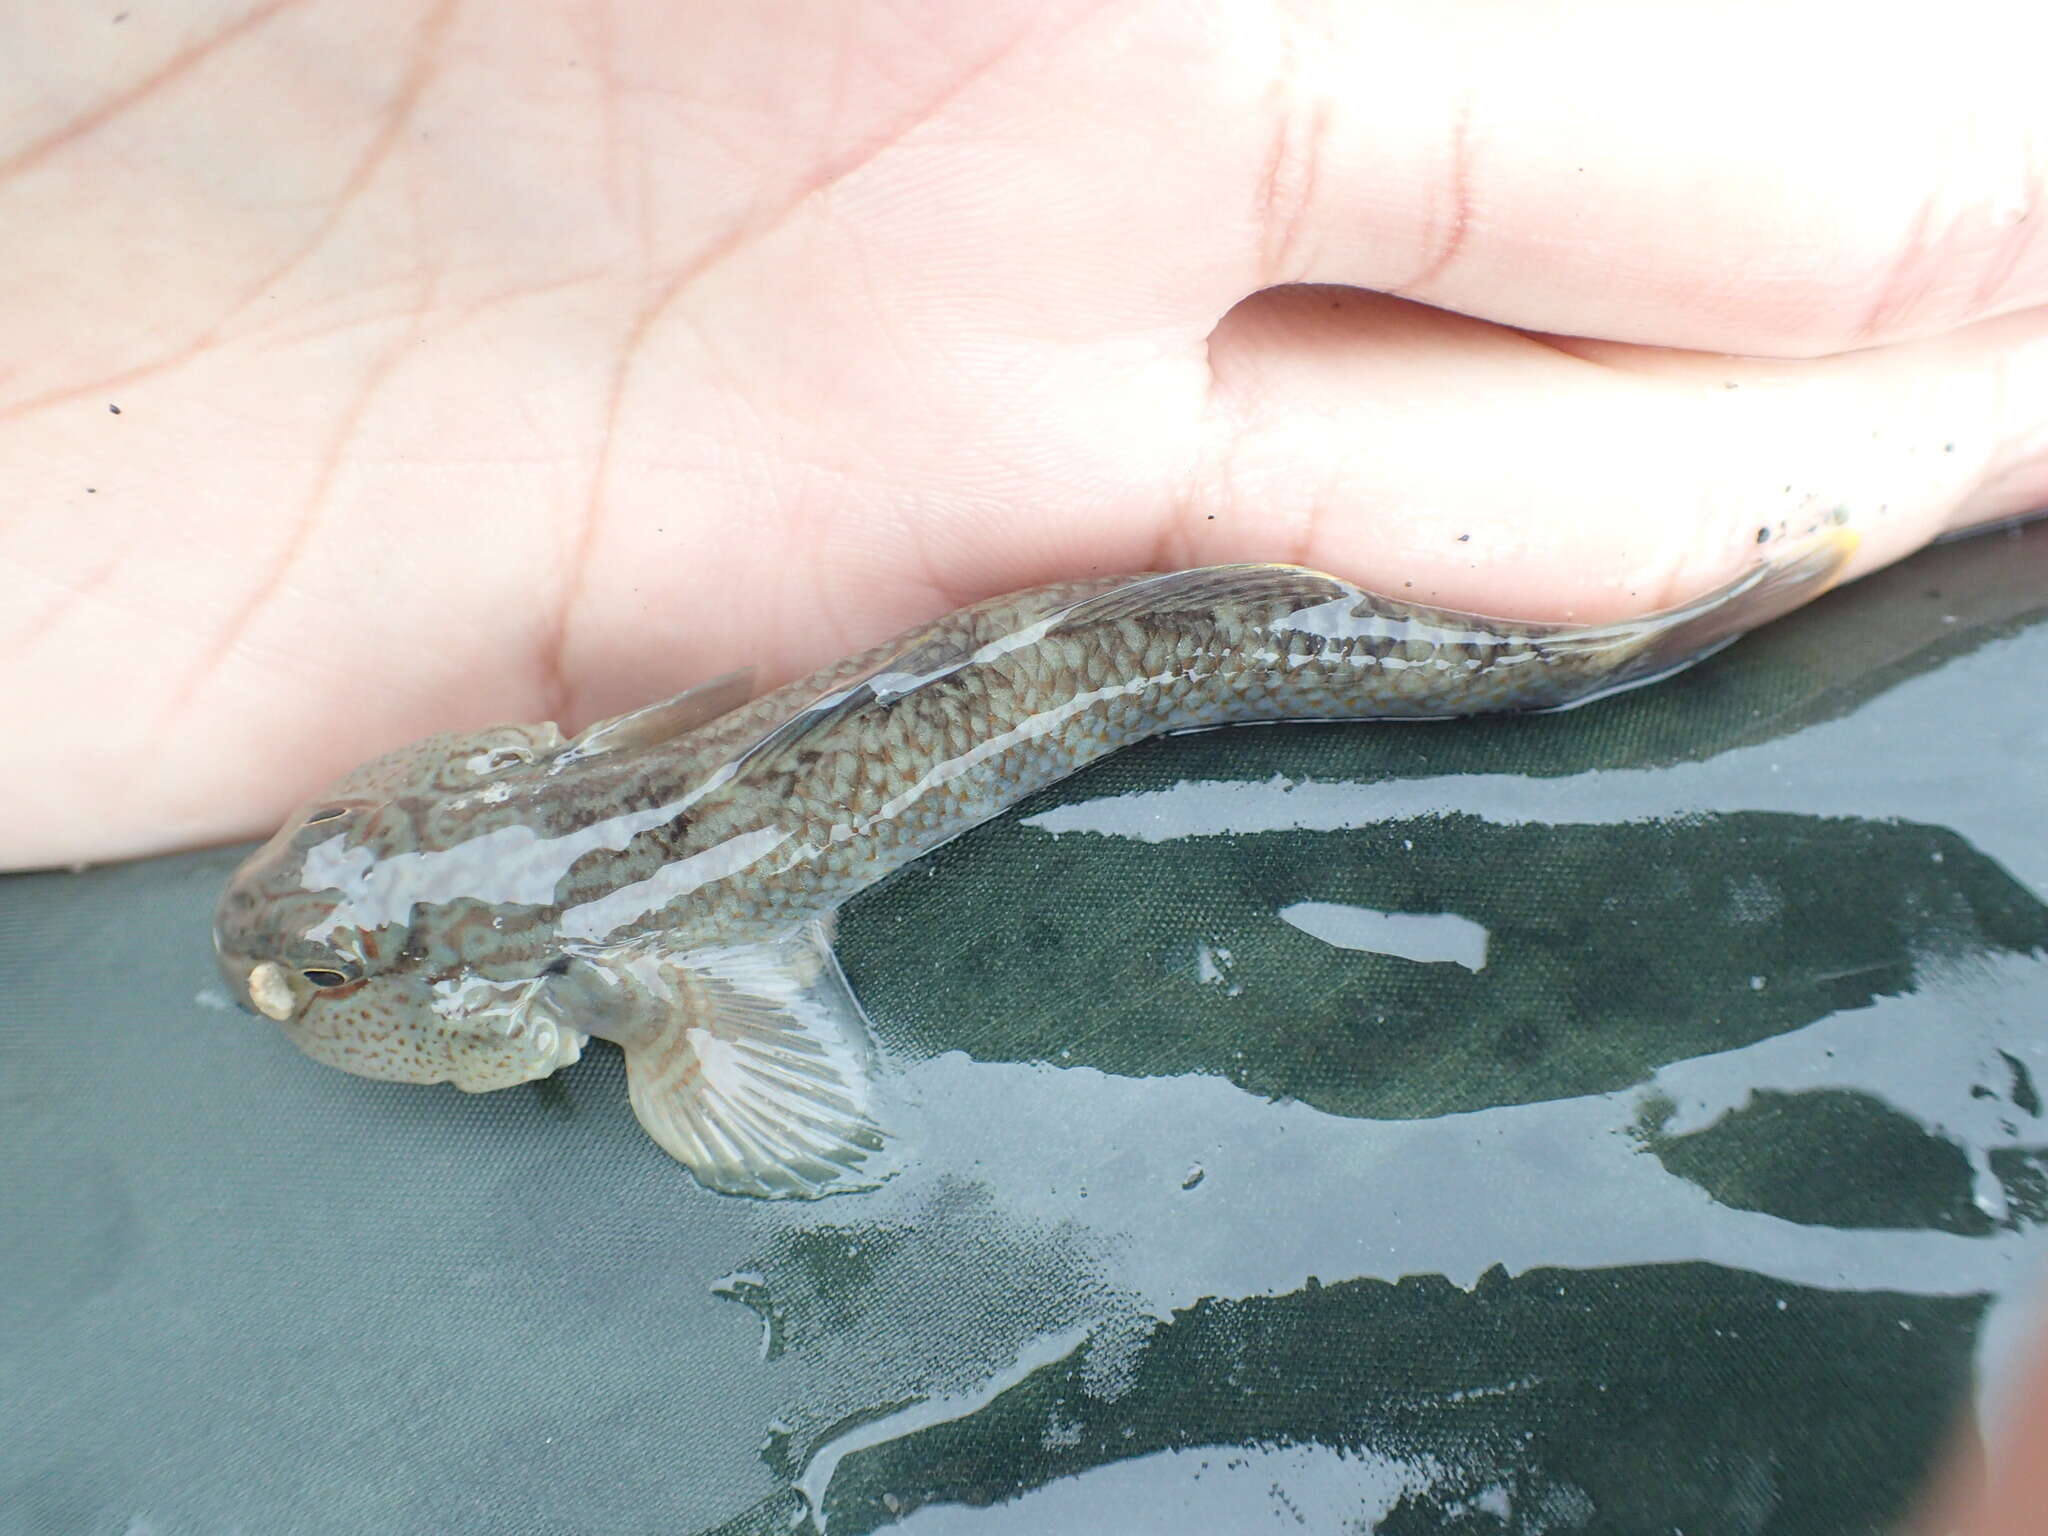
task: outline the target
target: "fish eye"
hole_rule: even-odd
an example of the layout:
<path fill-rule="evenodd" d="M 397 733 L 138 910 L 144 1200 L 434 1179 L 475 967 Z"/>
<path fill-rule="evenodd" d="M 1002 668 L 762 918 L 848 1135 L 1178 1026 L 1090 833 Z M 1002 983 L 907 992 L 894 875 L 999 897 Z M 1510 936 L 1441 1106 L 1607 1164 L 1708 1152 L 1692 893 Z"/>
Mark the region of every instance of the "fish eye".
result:
<path fill-rule="evenodd" d="M 349 980 L 343 972 L 326 968 L 304 968 L 300 973 L 306 981 L 319 988 L 331 988 L 341 986 Z"/>
<path fill-rule="evenodd" d="M 534 759 L 531 751 L 522 747 L 500 747 L 473 754 L 462 764 L 470 773 L 478 777 L 486 777 L 513 767 L 531 763 Z"/>

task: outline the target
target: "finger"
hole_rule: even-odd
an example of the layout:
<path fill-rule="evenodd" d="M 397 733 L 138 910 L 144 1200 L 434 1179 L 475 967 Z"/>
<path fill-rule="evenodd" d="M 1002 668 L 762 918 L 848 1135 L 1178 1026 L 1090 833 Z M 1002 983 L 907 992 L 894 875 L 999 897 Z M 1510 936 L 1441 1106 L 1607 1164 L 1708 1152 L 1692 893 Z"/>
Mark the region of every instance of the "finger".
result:
<path fill-rule="evenodd" d="M 1849 22 L 1839 5 L 1755 0 L 1647 7 L 1624 0 L 1500 6 L 1418 0 L 1408 5 L 1280 7 L 1286 22 L 1248 27 L 1225 47 L 1236 117 L 1254 138 L 1235 165 L 1250 252 L 1245 290 L 1298 280 L 1355 284 L 1529 329 L 1680 347 L 1804 356 L 1922 336 L 2048 300 L 2048 107 L 2038 86 L 2039 61 L 2048 55 L 2048 8 L 1975 0 L 1933 14 L 1917 6 L 1864 9 Z"/>
<path fill-rule="evenodd" d="M 1864 536 L 1852 575 L 1901 557 L 1947 529 L 2048 504 L 2048 310 L 1985 323 L 1952 336 L 1819 361 L 1760 361 L 1536 338 L 1398 301 L 1325 287 L 1266 292 L 1233 313 L 1211 343 L 1215 378 L 1200 457 L 1175 518 L 1172 564 L 1253 557 L 1295 559 L 1453 607 L 1520 616 L 1598 621 L 1657 608 L 1716 585 L 1767 542 L 1842 516 Z"/>
<path fill-rule="evenodd" d="M 1930 1502 L 1932 1517 L 1917 1524 L 1925 1536 L 2037 1536 L 2042 1527 L 2042 1511 L 2048 1508 L 2048 1350 L 2037 1350 L 2030 1372 L 2022 1383 L 2007 1424 L 1987 1426 L 1988 1456 L 1971 1445 L 1954 1462 Z"/>

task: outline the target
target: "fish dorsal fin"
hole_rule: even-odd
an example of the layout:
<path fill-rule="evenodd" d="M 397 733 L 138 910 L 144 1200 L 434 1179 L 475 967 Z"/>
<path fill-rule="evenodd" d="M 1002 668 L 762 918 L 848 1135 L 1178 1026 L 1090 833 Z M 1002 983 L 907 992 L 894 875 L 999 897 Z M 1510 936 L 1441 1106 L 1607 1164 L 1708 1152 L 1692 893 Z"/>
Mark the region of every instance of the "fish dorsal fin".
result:
<path fill-rule="evenodd" d="M 1299 566 L 1273 563 L 1239 563 L 1135 577 L 1100 593 L 1078 599 L 1050 616 L 1052 628 L 1059 630 L 1146 616 L 1205 610 L 1236 601 L 1287 598 L 1309 604 L 1358 593 L 1352 587 L 1328 575 Z"/>
<path fill-rule="evenodd" d="M 596 722 L 568 742 L 558 754 L 558 760 L 575 761 L 611 752 L 659 745 L 705 725 L 748 702 L 752 695 L 756 669 L 747 666 L 710 679 L 663 701 Z"/>
<path fill-rule="evenodd" d="M 928 632 L 917 637 L 862 678 L 822 696 L 773 728 L 745 749 L 733 763 L 733 771 L 762 768 L 802 747 L 807 741 L 869 704 L 894 702 L 960 670 L 974 659 L 974 649 L 962 647 L 956 635 Z"/>
<path fill-rule="evenodd" d="M 1360 593 L 1336 579 L 1298 566 L 1264 563 L 1248 563 L 1134 577 L 1019 623 L 1014 637 L 988 637 L 983 644 L 970 641 L 957 626 L 939 625 L 917 635 L 862 678 L 821 697 L 766 733 L 735 760 L 733 770 L 767 768 L 862 707 L 901 700 L 960 671 L 986 652 L 1093 623 L 1203 609 L 1231 601 L 1290 598 L 1307 604 Z"/>
<path fill-rule="evenodd" d="M 864 1016 L 831 953 L 824 922 L 814 920 L 783 940 L 699 950 L 664 964 L 676 1005 L 669 1021 L 649 1038 L 626 1046 L 629 1087 L 633 1111 L 650 1135 L 708 1186 L 721 1192 L 769 1197 L 810 1197 L 872 1186 L 880 1181 L 871 1165 L 885 1138 L 874 1117 L 873 1050 Z"/>
<path fill-rule="evenodd" d="M 917 634 L 861 678 L 823 696 L 768 731 L 734 760 L 732 771 L 768 769 L 855 712 L 870 705 L 894 703 L 955 674 L 986 651 L 1090 623 L 1203 607 L 1236 598 L 1298 590 L 1317 599 L 1350 590 L 1331 578 L 1298 567 L 1268 564 L 1241 564 L 1154 575 L 1141 575 L 1019 622 L 1014 636 L 991 636 L 975 642 L 956 625 L 942 623 Z"/>

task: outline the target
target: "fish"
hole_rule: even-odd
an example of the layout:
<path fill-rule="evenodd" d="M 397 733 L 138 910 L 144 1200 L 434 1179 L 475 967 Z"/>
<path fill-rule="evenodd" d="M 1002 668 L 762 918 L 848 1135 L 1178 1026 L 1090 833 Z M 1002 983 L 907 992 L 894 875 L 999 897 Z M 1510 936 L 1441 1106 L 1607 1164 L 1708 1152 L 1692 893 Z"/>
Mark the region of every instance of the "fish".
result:
<path fill-rule="evenodd" d="M 1786 544 L 1713 592 L 1645 618 L 1591 626 L 1502 620 L 1407 602 L 1301 566 L 1249 563 L 1052 584 L 974 604 L 757 698 L 751 672 L 734 672 L 567 736 L 549 721 L 439 734 L 368 761 L 305 802 L 232 876 L 213 914 L 216 955 L 230 992 L 317 1061 L 369 1078 L 490 1091 L 545 1077 L 577 1061 L 594 1035 L 623 1049 L 632 1111 L 655 1142 L 713 1191 L 759 1197 L 814 1197 L 870 1187 L 887 1176 L 891 1141 L 871 1029 L 832 952 L 833 914 L 850 897 L 1034 792 L 1123 747 L 1167 733 L 1259 722 L 1409 719 L 1566 708 L 1668 675 L 1834 585 L 1857 541 L 1839 526 Z"/>

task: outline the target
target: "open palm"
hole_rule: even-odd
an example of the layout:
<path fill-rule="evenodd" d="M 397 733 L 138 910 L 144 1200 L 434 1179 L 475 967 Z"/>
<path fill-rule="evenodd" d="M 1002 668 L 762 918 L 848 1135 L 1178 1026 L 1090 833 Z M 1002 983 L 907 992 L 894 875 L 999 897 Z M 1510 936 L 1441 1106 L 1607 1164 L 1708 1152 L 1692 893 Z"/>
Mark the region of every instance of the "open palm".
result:
<path fill-rule="evenodd" d="M 2048 500 L 2048 183 L 2036 65 L 2048 46 L 2039 7 L 1948 7 L 1941 22 L 1843 38 L 1831 7 L 1516 7 L 1029 0 L 741 6 L 585 0 L 488 7 L 438 0 L 232 0 L 126 11 L 16 6 L 1 153 L 0 673 L 17 727 L 0 815 L 0 864 L 108 857 L 256 833 L 322 778 L 409 735 L 497 718 L 587 720 L 746 662 L 774 682 L 965 600 L 1066 575 L 1253 558 L 1300 560 L 1456 607 L 1585 619 L 1647 609 L 1725 577 L 1760 536 L 1842 510 L 1865 532 L 1864 569 L 1953 526 Z"/>

